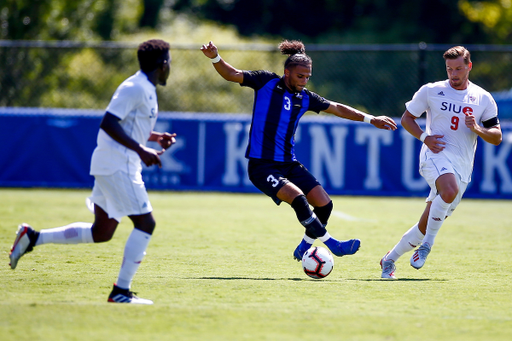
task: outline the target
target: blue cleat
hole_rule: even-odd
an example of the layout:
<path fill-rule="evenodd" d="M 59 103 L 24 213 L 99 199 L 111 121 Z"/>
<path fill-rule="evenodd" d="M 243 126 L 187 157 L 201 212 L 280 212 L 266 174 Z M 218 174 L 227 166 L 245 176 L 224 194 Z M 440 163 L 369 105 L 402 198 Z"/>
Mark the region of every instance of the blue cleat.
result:
<path fill-rule="evenodd" d="M 339 241 L 333 238 L 331 238 L 324 243 L 329 249 L 333 254 L 339 257 L 347 255 L 352 255 L 356 253 L 359 249 L 361 243 L 359 239 L 353 239 L 345 241 Z"/>
<path fill-rule="evenodd" d="M 295 260 L 300 261 L 298 262 L 302 261 L 302 258 L 305 252 L 313 245 L 307 242 L 303 239 L 299 245 L 298 245 L 293 254 Z"/>

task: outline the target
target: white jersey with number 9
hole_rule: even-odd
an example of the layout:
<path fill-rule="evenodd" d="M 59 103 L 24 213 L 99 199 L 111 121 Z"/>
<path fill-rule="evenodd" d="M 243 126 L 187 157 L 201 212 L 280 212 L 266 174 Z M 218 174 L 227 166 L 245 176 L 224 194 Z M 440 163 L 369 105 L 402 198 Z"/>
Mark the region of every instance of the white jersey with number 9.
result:
<path fill-rule="evenodd" d="M 477 135 L 465 126 L 465 115 L 473 115 L 478 125 L 497 116 L 497 105 L 489 92 L 470 82 L 466 90 L 456 90 L 451 87 L 448 80 L 425 84 L 416 92 L 411 101 L 406 103 L 406 108 L 412 115 L 419 117 L 426 111 L 426 132 L 430 135 L 445 135 L 442 139 L 446 143 L 445 148 L 440 154 L 444 154 L 459 174 L 463 182 L 470 182 L 473 168 L 474 157 L 477 143 Z M 420 155 L 420 163 L 433 154 L 424 143 Z"/>

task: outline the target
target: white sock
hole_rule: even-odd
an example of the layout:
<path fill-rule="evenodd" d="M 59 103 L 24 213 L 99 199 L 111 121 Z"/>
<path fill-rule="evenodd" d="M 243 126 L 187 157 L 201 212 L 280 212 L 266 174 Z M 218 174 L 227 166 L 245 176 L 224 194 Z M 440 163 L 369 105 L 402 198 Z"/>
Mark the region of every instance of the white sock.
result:
<path fill-rule="evenodd" d="M 317 238 L 321 241 L 324 242 L 330 239 L 331 237 L 329 233 L 327 232 L 322 236 Z"/>
<path fill-rule="evenodd" d="M 92 243 L 94 242 L 92 236 L 92 223 L 76 222 L 65 226 L 54 228 L 41 230 L 36 245 L 40 245 L 49 243 L 64 244 Z"/>
<path fill-rule="evenodd" d="M 151 235 L 140 230 L 134 228 L 129 237 L 125 245 L 123 260 L 116 284 L 119 287 L 125 289 L 129 289 L 133 278 L 139 267 L 142 260 L 146 253 L 145 252 L 151 238 Z"/>
<path fill-rule="evenodd" d="M 315 241 L 316 240 L 310 237 L 305 234 L 303 237 L 303 240 L 310 244 L 313 244 Z"/>
<path fill-rule="evenodd" d="M 395 262 L 404 254 L 412 250 L 421 243 L 424 237 L 423 233 L 418 229 L 418 223 L 417 223 L 407 231 L 400 240 L 389 253 L 386 257 L 386 260 L 392 260 Z"/>
<path fill-rule="evenodd" d="M 423 243 L 428 243 L 432 248 L 436 236 L 446 217 L 449 208 L 451 204 L 444 202 L 440 195 L 437 195 L 432 202 L 428 218 L 427 225 L 426 234 L 423 240 Z"/>

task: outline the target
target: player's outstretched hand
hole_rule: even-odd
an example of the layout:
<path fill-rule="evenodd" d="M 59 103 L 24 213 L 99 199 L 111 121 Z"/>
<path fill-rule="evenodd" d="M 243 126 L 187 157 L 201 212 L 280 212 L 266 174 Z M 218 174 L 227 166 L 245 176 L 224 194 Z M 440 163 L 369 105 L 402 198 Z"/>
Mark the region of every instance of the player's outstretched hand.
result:
<path fill-rule="evenodd" d="M 376 116 L 378 117 L 374 117 L 371 121 L 371 124 L 380 129 L 393 130 L 393 131 L 397 129 L 397 125 L 392 118 L 385 116 Z"/>
<path fill-rule="evenodd" d="M 214 45 L 212 41 L 211 40 L 208 44 L 202 45 L 201 50 L 205 56 L 211 59 L 216 57 L 218 54 L 218 48 Z"/>

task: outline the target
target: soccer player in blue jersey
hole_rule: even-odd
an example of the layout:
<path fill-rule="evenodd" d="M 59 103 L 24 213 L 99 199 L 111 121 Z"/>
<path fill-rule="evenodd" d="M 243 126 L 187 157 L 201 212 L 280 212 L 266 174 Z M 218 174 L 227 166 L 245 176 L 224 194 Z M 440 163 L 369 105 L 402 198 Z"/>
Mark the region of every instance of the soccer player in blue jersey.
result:
<path fill-rule="evenodd" d="M 279 46 L 281 53 L 290 56 L 285 60 L 283 77 L 268 71 L 248 71 L 236 69 L 221 58 L 215 45 L 211 42 L 201 47 L 201 51 L 211 60 L 216 71 L 225 79 L 254 89 L 255 93 L 252 121 L 246 156 L 249 160 L 248 168 L 249 178 L 256 187 L 274 200 L 277 205 L 284 201 L 291 205 L 301 223 L 305 228 L 305 235 L 293 254 L 294 258 L 299 261 L 317 238 L 321 241 L 337 256 L 351 255 L 357 252 L 360 246 L 360 240 L 338 241 L 327 232 L 326 226 L 333 207 L 332 200 L 318 181 L 296 158 L 294 148 L 294 135 L 300 119 L 306 111 L 310 110 L 318 113 L 322 111 L 354 121 L 364 121 L 381 129 L 394 130 L 398 127 L 391 118 L 385 116 L 375 117 L 362 112 L 349 106 L 328 100 L 307 89 L 306 85 L 312 74 L 312 60 L 305 52 L 305 45 L 299 41 L 283 41 Z"/>

